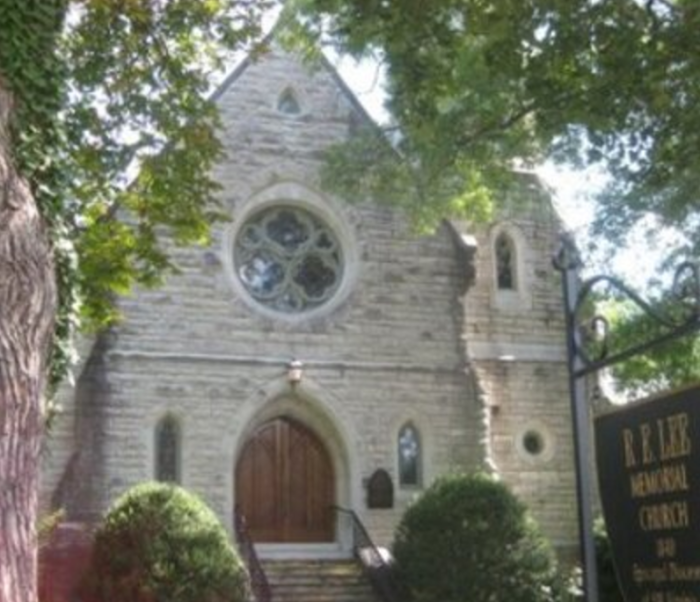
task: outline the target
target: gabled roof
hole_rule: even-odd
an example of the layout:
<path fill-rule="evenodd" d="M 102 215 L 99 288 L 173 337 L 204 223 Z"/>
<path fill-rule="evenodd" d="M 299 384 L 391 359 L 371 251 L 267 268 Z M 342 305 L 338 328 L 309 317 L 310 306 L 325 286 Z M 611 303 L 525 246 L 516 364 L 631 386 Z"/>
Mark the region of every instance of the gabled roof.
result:
<path fill-rule="evenodd" d="M 319 68 L 325 70 L 331 77 L 345 98 L 360 117 L 368 125 L 375 128 L 379 127 L 367 110 L 354 93 L 322 50 L 319 50 Z M 234 86 L 236 82 L 242 75 L 257 59 L 254 52 L 247 55 L 223 80 L 210 96 L 211 101 L 216 102 L 230 89 Z M 260 47 L 264 49 L 260 51 L 264 61 L 265 47 L 277 45 L 278 49 L 291 56 L 295 56 L 294 52 L 283 49 L 276 43 L 275 38 L 285 25 L 279 21 L 261 42 Z M 299 61 L 303 62 L 302 58 L 297 56 Z"/>

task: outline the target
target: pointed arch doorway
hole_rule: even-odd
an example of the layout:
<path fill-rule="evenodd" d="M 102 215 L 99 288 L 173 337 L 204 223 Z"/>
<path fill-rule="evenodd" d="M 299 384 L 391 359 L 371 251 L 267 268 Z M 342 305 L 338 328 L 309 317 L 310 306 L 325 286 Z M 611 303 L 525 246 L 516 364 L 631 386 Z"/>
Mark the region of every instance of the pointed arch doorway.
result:
<path fill-rule="evenodd" d="M 236 505 L 245 517 L 252 539 L 257 543 L 321 543 L 335 541 L 335 514 L 331 507 L 335 504 L 335 475 L 330 455 L 324 444 L 316 434 L 298 421 L 285 417 L 277 417 L 259 426 L 248 439 L 240 453 L 235 472 Z"/>

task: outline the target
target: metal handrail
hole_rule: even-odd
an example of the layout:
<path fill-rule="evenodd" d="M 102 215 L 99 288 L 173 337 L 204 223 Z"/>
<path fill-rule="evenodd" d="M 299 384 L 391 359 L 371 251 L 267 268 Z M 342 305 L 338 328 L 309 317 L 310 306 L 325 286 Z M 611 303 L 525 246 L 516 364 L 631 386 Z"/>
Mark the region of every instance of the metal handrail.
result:
<path fill-rule="evenodd" d="M 399 594 L 399 589 L 391 567 L 372 540 L 365 527 L 356 513 L 352 510 L 336 506 L 331 506 L 335 511 L 350 518 L 352 526 L 352 541 L 353 551 L 368 577 L 375 591 L 384 602 L 399 602 L 401 598 Z"/>
<path fill-rule="evenodd" d="M 236 508 L 234 513 L 235 523 L 235 529 L 239 550 L 248 570 L 251 580 L 251 587 L 255 602 L 272 602 L 272 595 L 270 585 L 261 563 L 255 550 L 254 544 L 247 527 L 245 516 Z"/>

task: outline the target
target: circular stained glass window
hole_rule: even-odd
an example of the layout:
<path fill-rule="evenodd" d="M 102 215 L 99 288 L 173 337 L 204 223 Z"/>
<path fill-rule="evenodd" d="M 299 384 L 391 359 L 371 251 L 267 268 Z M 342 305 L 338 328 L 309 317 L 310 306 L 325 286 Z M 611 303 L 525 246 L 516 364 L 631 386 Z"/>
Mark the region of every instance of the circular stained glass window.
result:
<path fill-rule="evenodd" d="M 340 285 L 343 271 L 343 260 L 341 246 L 333 231 L 316 216 L 302 208 L 287 206 L 276 206 L 256 213 L 246 220 L 236 236 L 234 247 L 235 268 L 238 277 L 247 291 L 258 303 L 277 311 L 287 313 L 299 313 L 311 310 L 322 305 L 332 297 Z"/>

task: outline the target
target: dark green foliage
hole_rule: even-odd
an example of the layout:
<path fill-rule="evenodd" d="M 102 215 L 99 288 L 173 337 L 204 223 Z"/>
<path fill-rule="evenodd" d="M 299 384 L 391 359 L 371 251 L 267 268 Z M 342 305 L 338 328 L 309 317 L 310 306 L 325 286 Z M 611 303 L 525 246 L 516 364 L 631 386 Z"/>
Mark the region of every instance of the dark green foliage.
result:
<path fill-rule="evenodd" d="M 216 134 L 218 118 L 214 104 L 206 96 L 212 73 L 221 68 L 230 51 L 245 48 L 260 36 L 259 19 L 269 0 L 170 0 L 159 2 L 148 0 L 0 0 L 0 83 L 13 94 L 9 148 L 21 175 L 28 182 L 40 211 L 50 227 L 59 294 L 50 379 L 52 388 L 60 382 L 72 360 L 71 336 L 79 323 L 90 329 L 103 327 L 118 317 L 113 304 L 115 294 L 126 294 L 134 285 L 155 286 L 173 269 L 160 232 L 168 232 L 177 245 L 207 242 L 209 224 L 221 216 L 216 207 L 217 184 L 211 179 L 211 168 L 222 153 Z"/>
<path fill-rule="evenodd" d="M 603 519 L 598 519 L 594 526 L 594 538 L 598 573 L 599 589 L 599 602 L 624 602 L 624 598 L 619 588 L 614 567 L 611 546 Z"/>
<path fill-rule="evenodd" d="M 55 388 L 63 377 L 71 360 L 72 349 L 69 341 L 77 317 L 76 256 L 73 244 L 74 237 L 69 228 L 73 213 L 68 210 L 68 183 L 70 179 L 65 133 L 60 120 L 60 112 L 65 104 L 68 70 L 58 51 L 68 0 L 1 0 L 0 5 L 0 78 L 12 91 L 14 103 L 11 124 L 11 148 L 14 160 L 22 175 L 27 178 L 42 214 L 51 227 L 59 299 L 49 380 L 50 389 Z"/>
<path fill-rule="evenodd" d="M 458 180 L 465 172 L 488 188 L 498 186 L 514 164 L 534 165 L 547 157 L 577 165 L 598 164 L 611 173 L 610 188 L 601 200 L 600 224 L 616 241 L 649 212 L 691 232 L 697 231 L 697 192 L 700 185 L 700 136 L 696 125 L 700 119 L 700 55 L 697 51 L 700 16 L 696 0 L 623 0 L 596 2 L 589 0 L 431 0 L 429 11 L 422 0 L 287 0 L 289 11 L 294 4 L 308 15 L 307 28 L 317 36 L 359 56 L 373 55 L 386 69 L 389 108 L 402 137 L 397 148 L 411 167 L 411 179 L 419 187 L 436 179 Z M 434 201 L 426 188 L 426 200 Z"/>
<path fill-rule="evenodd" d="M 617 393 L 635 399 L 657 392 L 684 386 L 697 382 L 700 377 L 700 338 L 691 334 L 665 344 L 657 346 L 613 366 L 610 370 Z M 680 325 L 692 318 L 694 309 L 692 303 L 683 302 L 673 294 L 650 291 L 647 299 L 656 314 L 667 322 L 661 323 L 627 298 L 613 294 L 596 302 L 596 313 L 609 321 L 609 335 L 606 340 L 608 355 L 619 353 L 630 348 L 643 345 L 669 333 L 669 325 Z"/>
<path fill-rule="evenodd" d="M 557 599 L 559 590 L 554 558 L 550 548 L 527 513 L 525 507 L 504 484 L 484 474 L 446 477 L 436 482 L 409 508 L 398 527 L 393 549 L 399 582 L 406 587 L 412 602 L 484 602 L 498 600 L 513 602 L 546 602 Z"/>
<path fill-rule="evenodd" d="M 116 602 L 122 600 L 132 602 L 241 602 L 248 599 L 247 575 L 223 528 L 211 510 L 196 496 L 176 486 L 158 483 L 146 483 L 135 487 L 116 501 L 96 535 L 91 569 L 83 593 L 83 599 L 93 602 Z"/>
<path fill-rule="evenodd" d="M 89 3 L 72 29 L 66 31 L 61 43 L 68 59 L 69 83 L 77 92 L 68 104 L 63 123 L 72 157 L 71 190 L 80 224 L 76 245 L 80 259 L 79 285 L 84 299 L 82 317 L 88 326 L 101 327 L 114 318 L 113 294 L 125 294 L 136 284 L 149 287 L 160 284 L 164 275 L 173 269 L 163 239 L 156 231 L 167 231 L 178 245 L 207 242 L 210 222 L 222 216 L 217 210 L 216 193 L 219 188 L 210 175 L 213 164 L 222 157 L 222 147 L 216 136 L 219 120 L 214 103 L 207 96 L 212 72 L 220 68 L 228 50 L 238 50 L 259 35 L 258 20 L 268 1 L 252 2 L 248 0 L 170 0 L 166 2 L 107 0 Z"/>

